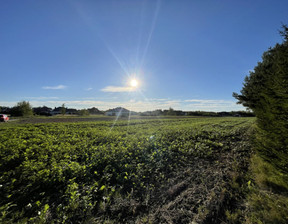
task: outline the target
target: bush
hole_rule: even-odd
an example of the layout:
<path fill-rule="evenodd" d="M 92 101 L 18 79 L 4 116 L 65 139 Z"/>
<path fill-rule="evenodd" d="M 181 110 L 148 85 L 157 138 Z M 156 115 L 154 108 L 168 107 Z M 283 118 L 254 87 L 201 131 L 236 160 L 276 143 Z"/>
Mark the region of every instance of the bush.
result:
<path fill-rule="evenodd" d="M 33 115 L 33 112 L 32 107 L 28 101 L 27 102 L 25 101 L 21 101 L 23 102 L 18 102 L 16 106 L 14 106 L 11 110 L 11 115 L 14 116 L 29 116 Z"/>

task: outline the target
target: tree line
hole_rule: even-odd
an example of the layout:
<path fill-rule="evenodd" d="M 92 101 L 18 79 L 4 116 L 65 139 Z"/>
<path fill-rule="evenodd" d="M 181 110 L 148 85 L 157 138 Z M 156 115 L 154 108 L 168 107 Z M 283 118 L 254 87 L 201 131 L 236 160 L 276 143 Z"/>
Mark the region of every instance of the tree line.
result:
<path fill-rule="evenodd" d="M 49 116 L 59 114 L 65 115 L 66 114 L 71 114 L 80 115 L 85 116 L 83 115 L 98 114 L 104 114 L 104 112 L 94 107 L 86 109 L 79 109 L 69 108 L 65 107 L 65 104 L 63 104 L 59 107 L 55 107 L 54 109 L 51 108 L 46 106 L 38 107 L 32 107 L 32 105 L 27 101 L 22 101 L 17 103 L 14 107 L 0 107 L 0 113 L 3 113 L 18 117 L 18 116 L 22 116 L 24 117 L 36 115 Z"/>
<path fill-rule="evenodd" d="M 95 107 L 90 108 L 86 109 L 81 109 L 67 108 L 64 103 L 61 106 L 52 108 L 46 106 L 38 107 L 32 107 L 28 101 L 22 101 L 17 103 L 14 107 L 0 107 L 0 113 L 4 113 L 13 116 L 21 116 L 25 117 L 35 115 L 47 116 L 58 115 L 56 114 L 63 115 L 67 114 L 74 115 L 79 115 L 83 116 L 90 115 L 101 115 L 105 114 L 105 111 L 102 111 Z M 137 112 L 130 113 L 134 115 L 145 116 L 196 116 L 217 117 L 229 116 L 240 117 L 251 117 L 255 115 L 252 112 L 246 111 L 217 112 L 201 111 L 190 111 L 174 110 L 172 107 L 167 110 L 163 110 L 159 109 L 153 111 Z"/>

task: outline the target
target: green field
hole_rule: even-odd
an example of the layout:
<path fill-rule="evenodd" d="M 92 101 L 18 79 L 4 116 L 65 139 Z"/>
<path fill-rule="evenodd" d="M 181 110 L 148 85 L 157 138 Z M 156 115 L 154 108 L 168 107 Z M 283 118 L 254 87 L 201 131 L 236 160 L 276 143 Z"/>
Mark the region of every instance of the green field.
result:
<path fill-rule="evenodd" d="M 243 186 L 247 186 L 246 174 L 250 150 L 247 134 L 255 118 L 195 118 L 153 119 L 139 119 L 115 121 L 61 122 L 46 123 L 13 122 L 0 125 L 0 197 L 1 223 L 130 223 L 209 223 L 218 223 L 222 220 L 230 221 L 236 217 L 239 221 L 243 215 L 239 210 L 243 201 Z"/>

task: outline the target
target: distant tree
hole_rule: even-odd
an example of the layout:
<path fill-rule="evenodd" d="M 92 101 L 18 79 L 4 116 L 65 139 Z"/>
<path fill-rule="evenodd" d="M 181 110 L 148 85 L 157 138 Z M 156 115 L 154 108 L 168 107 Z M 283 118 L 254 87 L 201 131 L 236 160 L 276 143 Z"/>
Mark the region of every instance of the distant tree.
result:
<path fill-rule="evenodd" d="M 37 107 L 33 108 L 33 110 L 34 114 L 41 115 L 50 116 L 51 114 L 52 108 L 50 108 L 46 106 L 41 106 L 43 107 Z"/>
<path fill-rule="evenodd" d="M 82 110 L 78 110 L 78 114 L 81 116 L 85 116 L 89 115 L 89 111 L 86 109 L 80 109 Z"/>
<path fill-rule="evenodd" d="M 20 101 L 22 102 L 18 102 L 16 106 L 14 106 L 11 110 L 11 115 L 16 116 L 29 116 L 33 115 L 33 112 L 32 107 L 28 101 Z"/>
<path fill-rule="evenodd" d="M 257 135 L 259 147 L 259 150 L 267 160 L 273 160 L 273 163 L 288 171 L 288 27 L 283 25 L 283 31 L 280 32 L 284 39 L 283 43 L 274 45 L 276 46 L 263 53 L 262 60 L 245 79 L 241 94 L 233 93 L 233 96 L 237 99 L 239 103 L 253 111 L 257 118 L 257 124 L 258 128 Z"/>
<path fill-rule="evenodd" d="M 11 112 L 12 108 L 8 107 L 1 106 L 1 113 L 10 114 L 11 114 Z"/>
<path fill-rule="evenodd" d="M 102 112 L 98 109 L 94 107 L 90 108 L 88 110 L 90 114 L 103 114 L 103 112 Z"/>
<path fill-rule="evenodd" d="M 63 103 L 61 107 L 61 111 L 60 109 L 62 115 L 65 115 L 66 111 L 65 104 Z"/>
<path fill-rule="evenodd" d="M 176 115 L 176 114 L 173 108 L 170 107 L 167 113 L 167 115 Z"/>

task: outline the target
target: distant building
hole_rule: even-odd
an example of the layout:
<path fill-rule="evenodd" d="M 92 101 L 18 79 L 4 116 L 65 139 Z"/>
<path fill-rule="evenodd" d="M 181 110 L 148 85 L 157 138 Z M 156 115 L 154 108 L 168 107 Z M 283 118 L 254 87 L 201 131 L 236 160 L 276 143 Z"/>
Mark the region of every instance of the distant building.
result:
<path fill-rule="evenodd" d="M 77 113 L 77 109 L 69 108 L 68 109 L 67 107 L 66 112 L 65 114 L 76 115 Z"/>
<path fill-rule="evenodd" d="M 49 113 L 52 115 L 56 115 L 61 114 L 61 107 L 56 107 Z"/>
<path fill-rule="evenodd" d="M 56 107 L 49 113 L 52 115 L 58 115 L 62 114 L 62 107 Z M 77 113 L 77 109 L 69 108 L 65 108 L 65 114 L 68 115 L 76 115 Z"/>
<path fill-rule="evenodd" d="M 118 108 L 110 109 L 107 111 L 105 113 L 106 116 L 129 116 L 130 112 L 130 111 L 126 109 L 121 107 L 116 107 Z"/>
<path fill-rule="evenodd" d="M 43 107 L 39 107 L 33 108 L 33 113 L 39 115 L 43 115 L 47 116 L 51 115 L 52 108 L 51 108 L 44 106 Z"/>

